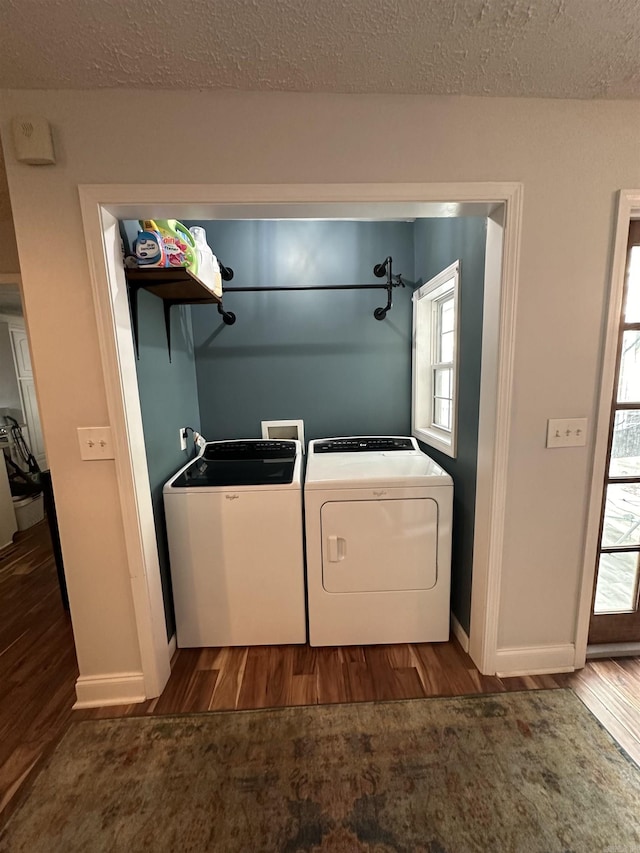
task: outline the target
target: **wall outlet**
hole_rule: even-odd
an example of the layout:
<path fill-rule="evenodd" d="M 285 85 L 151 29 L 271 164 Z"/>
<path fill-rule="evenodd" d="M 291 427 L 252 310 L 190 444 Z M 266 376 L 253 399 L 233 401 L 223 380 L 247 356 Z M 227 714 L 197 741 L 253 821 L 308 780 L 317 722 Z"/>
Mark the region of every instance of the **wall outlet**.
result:
<path fill-rule="evenodd" d="M 546 448 L 550 448 L 582 446 L 586 445 L 587 425 L 587 418 L 575 418 L 571 419 L 548 419 Z"/>
<path fill-rule="evenodd" d="M 187 448 L 187 428 L 180 428 L 179 431 L 180 450 L 185 451 Z"/>

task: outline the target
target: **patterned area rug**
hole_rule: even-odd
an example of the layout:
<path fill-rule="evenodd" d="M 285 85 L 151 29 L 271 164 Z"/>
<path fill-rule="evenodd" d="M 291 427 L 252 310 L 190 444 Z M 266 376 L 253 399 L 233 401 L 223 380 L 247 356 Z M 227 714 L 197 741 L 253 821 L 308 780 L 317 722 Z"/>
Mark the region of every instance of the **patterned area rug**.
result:
<path fill-rule="evenodd" d="M 532 851 L 640 851 L 640 772 L 569 689 L 484 696 L 325 706 L 181 716 L 114 719 L 73 724 L 36 780 L 26 800 L 0 836 L 0 851 L 32 853 L 122 851 L 169 851 L 173 853 L 281 851 L 285 853 L 423 851 L 434 853 Z"/>

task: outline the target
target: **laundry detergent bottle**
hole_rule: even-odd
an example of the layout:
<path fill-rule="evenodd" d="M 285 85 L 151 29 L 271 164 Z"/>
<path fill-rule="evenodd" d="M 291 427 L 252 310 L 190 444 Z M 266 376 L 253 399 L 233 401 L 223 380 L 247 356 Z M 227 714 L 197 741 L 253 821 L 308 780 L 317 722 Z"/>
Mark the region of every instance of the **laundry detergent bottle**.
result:
<path fill-rule="evenodd" d="M 198 260 L 195 241 L 188 229 L 179 220 L 171 219 L 162 220 L 158 219 L 155 223 L 163 239 L 166 256 L 166 267 L 185 267 L 194 275 L 198 275 Z"/>
<path fill-rule="evenodd" d="M 141 267 L 166 267 L 166 253 L 164 247 L 164 242 L 155 222 L 152 220 L 146 220 L 139 223 L 141 230 L 140 230 L 134 243 L 134 250 L 138 265 Z"/>
<path fill-rule="evenodd" d="M 218 261 L 207 241 L 206 230 L 200 226 L 194 226 L 189 229 L 195 241 L 198 260 L 198 278 L 217 296 L 222 298 L 222 279 Z"/>

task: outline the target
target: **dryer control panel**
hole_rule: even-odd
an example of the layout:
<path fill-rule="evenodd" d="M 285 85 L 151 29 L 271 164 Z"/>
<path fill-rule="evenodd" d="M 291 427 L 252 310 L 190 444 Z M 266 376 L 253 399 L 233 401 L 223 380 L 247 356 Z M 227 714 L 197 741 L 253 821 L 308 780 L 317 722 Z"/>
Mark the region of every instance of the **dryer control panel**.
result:
<path fill-rule="evenodd" d="M 376 436 L 368 437 L 354 437 L 330 439 L 315 442 L 313 449 L 315 453 L 365 452 L 396 451 L 413 451 L 418 449 L 413 439 L 408 437 L 386 437 Z"/>

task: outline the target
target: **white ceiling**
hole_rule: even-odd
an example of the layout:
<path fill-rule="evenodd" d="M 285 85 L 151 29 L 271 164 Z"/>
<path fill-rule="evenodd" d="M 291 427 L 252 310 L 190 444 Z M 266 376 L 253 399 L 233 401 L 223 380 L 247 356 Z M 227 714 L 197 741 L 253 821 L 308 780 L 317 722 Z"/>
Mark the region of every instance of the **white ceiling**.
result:
<path fill-rule="evenodd" d="M 86 0 L 3 0 L 0 35 L 0 88 L 49 88 L 150 87 L 358 93 L 414 93 L 571 98 L 640 98 L 640 13 L 638 0 L 347 0 Z"/>

